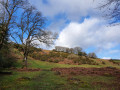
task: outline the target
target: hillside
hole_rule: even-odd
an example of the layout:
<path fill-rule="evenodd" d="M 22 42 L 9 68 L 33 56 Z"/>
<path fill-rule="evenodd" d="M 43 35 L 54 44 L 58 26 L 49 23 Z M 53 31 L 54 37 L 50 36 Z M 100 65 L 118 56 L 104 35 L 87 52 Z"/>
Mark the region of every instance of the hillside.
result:
<path fill-rule="evenodd" d="M 18 90 L 18 88 L 21 90 L 25 89 L 34 90 L 79 90 L 77 89 L 84 90 L 96 90 L 100 89 L 101 90 L 105 89 L 106 90 L 111 90 L 109 89 L 113 88 L 113 90 L 119 90 L 120 88 L 120 78 L 119 80 L 120 72 L 120 66 L 112 61 L 105 60 L 101 59 L 98 59 L 88 58 L 88 60 L 86 60 L 86 64 L 80 64 L 71 62 L 67 63 L 67 61 L 71 61 L 75 59 L 76 59 L 76 55 L 68 58 L 69 54 L 61 52 L 57 52 L 51 51 L 45 50 L 37 52 L 32 52 L 35 53 L 34 55 L 40 54 L 40 56 L 44 55 L 43 56 L 42 58 L 47 57 L 45 60 L 41 59 L 39 60 L 29 56 L 28 59 L 28 69 L 21 68 L 23 63 L 22 57 L 23 59 L 23 53 L 19 51 L 20 50 L 14 48 L 12 51 L 13 55 L 13 56 L 17 57 L 17 62 L 14 68 L 13 67 L 8 69 L 3 70 L 3 71 L 8 72 L 13 72 L 9 74 L 0 74 L 0 88 L 1 90 L 5 89 L 9 90 Z M 81 57 L 81 62 L 86 59 L 85 57 Z M 88 61 L 89 60 L 97 64 L 90 63 L 89 65 Z M 58 62 L 54 62 L 57 58 Z M 58 53 L 60 53 L 61 57 L 60 58 Z M 59 56 L 54 56 L 54 55 L 58 55 Z M 53 61 L 48 61 L 51 60 Z M 67 54 L 67 58 L 66 56 Z M 61 60 L 62 58 L 62 62 Z"/>
<path fill-rule="evenodd" d="M 25 0 L 0 0 L 0 90 L 120 90 L 120 39 L 120 0 L 72 0 Z M 54 50 L 45 50 L 41 48 L 52 49 Z M 107 59 L 100 59 L 105 58 Z"/>
<path fill-rule="evenodd" d="M 108 60 L 96 58 L 91 58 L 84 56 L 79 56 L 75 54 L 67 53 L 63 52 L 59 52 L 51 50 L 43 50 L 39 52 L 34 52 L 31 54 L 29 56 L 37 60 L 49 62 L 54 63 L 62 64 L 75 65 L 81 66 L 84 65 L 89 65 L 93 66 L 91 65 L 95 66 L 93 65 L 100 67 L 110 66 L 117 67 L 119 68 L 119 64 L 120 66 L 119 61 L 120 60 L 117 60 L 115 61 L 119 63 L 116 63 L 112 60 Z"/>
<path fill-rule="evenodd" d="M 61 52 L 57 52 L 52 50 L 44 50 L 40 51 L 35 51 L 29 54 L 28 60 L 28 64 L 31 64 L 28 67 L 33 68 L 33 67 L 32 67 L 31 67 L 32 61 L 33 63 L 35 62 L 40 64 L 42 62 L 47 63 L 48 63 L 52 66 L 56 65 L 54 66 L 61 65 L 59 66 L 63 65 L 62 66 L 66 65 L 64 66 L 79 67 L 113 67 L 120 68 L 120 61 L 118 60 L 108 60 L 96 58 L 89 58 L 84 56 L 80 56 L 73 54 Z M 19 64 L 21 66 L 20 68 L 22 67 L 23 61 L 22 63 L 23 56 L 23 52 L 22 52 L 19 50 L 15 48 L 13 48 L 12 51 L 13 57 L 14 55 L 17 59 L 17 63 L 15 64 Z M 34 67 L 34 68 L 37 68 L 39 67 L 35 66 Z M 40 67 L 42 65 L 38 66 Z"/>
<path fill-rule="evenodd" d="M 52 50 L 44 50 L 37 48 L 31 47 L 28 55 L 28 58 L 31 59 L 42 61 L 53 63 L 63 64 L 74 65 L 82 66 L 83 65 L 89 65 L 93 66 L 102 67 L 110 66 L 119 68 L 120 65 L 119 60 L 107 60 L 96 58 L 91 58 L 85 55 L 81 55 L 77 54 L 79 55 L 72 53 L 63 52 Z M 12 56 L 14 56 L 18 61 L 23 59 L 24 55 L 23 54 L 22 46 L 20 45 L 17 44 L 13 45 L 10 51 L 11 51 Z"/>

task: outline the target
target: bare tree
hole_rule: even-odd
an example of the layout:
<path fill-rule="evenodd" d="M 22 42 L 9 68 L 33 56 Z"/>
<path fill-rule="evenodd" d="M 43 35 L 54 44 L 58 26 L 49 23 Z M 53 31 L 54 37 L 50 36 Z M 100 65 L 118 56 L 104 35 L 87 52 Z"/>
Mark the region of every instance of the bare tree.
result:
<path fill-rule="evenodd" d="M 17 18 L 17 16 L 15 14 L 20 7 L 24 5 L 24 3 L 28 2 L 25 0 L 0 0 L 0 51 L 4 43 L 6 36 L 8 36 L 8 34 L 9 30 L 13 27 L 15 22 L 15 18 Z"/>
<path fill-rule="evenodd" d="M 69 53 L 74 53 L 74 49 L 72 48 L 70 48 L 69 51 Z"/>
<path fill-rule="evenodd" d="M 82 51 L 82 48 L 78 47 L 74 47 L 74 54 L 77 54 Z"/>
<path fill-rule="evenodd" d="M 79 54 L 77 53 L 82 51 L 82 48 L 79 47 L 71 48 L 59 46 L 55 46 L 55 50 L 58 51 L 70 53 Z"/>
<path fill-rule="evenodd" d="M 27 67 L 27 59 L 29 52 L 31 46 L 35 46 L 39 44 L 34 42 L 37 41 L 38 41 L 47 45 L 48 46 L 52 45 L 54 43 L 54 39 L 56 39 L 56 34 L 53 34 L 52 32 L 44 30 L 45 20 L 44 16 L 43 18 L 41 14 L 41 13 L 37 11 L 34 7 L 31 6 L 30 8 L 26 9 L 23 13 L 21 17 L 20 23 L 17 24 L 18 29 L 19 27 L 18 31 L 14 32 L 15 36 L 16 36 L 18 37 L 13 37 L 15 41 L 16 39 L 16 41 L 19 40 L 21 41 L 18 43 L 21 43 L 23 47 L 24 53 L 25 66 Z"/>
<path fill-rule="evenodd" d="M 89 53 L 87 56 L 90 58 L 97 58 L 96 54 L 94 53 Z"/>
<path fill-rule="evenodd" d="M 56 51 L 67 52 L 67 49 L 69 48 L 60 46 L 55 46 L 55 49 Z"/>
<path fill-rule="evenodd" d="M 71 53 L 70 49 L 68 47 L 56 46 L 55 47 L 55 51 L 66 52 L 67 53 Z"/>
<path fill-rule="evenodd" d="M 106 10 L 105 17 L 106 18 L 109 20 L 109 24 L 112 25 L 119 25 L 120 21 L 120 0 L 107 0 L 107 2 L 99 7 L 101 9 L 105 9 Z"/>

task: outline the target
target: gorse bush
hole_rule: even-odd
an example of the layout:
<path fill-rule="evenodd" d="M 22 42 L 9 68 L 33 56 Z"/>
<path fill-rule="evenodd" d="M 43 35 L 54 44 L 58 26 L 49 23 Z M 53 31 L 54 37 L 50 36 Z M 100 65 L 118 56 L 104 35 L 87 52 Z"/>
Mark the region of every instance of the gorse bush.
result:
<path fill-rule="evenodd" d="M 53 62 L 53 60 L 51 59 L 49 59 L 49 62 Z"/>
<path fill-rule="evenodd" d="M 57 63 L 60 61 L 57 59 L 56 59 L 52 62 Z"/>
<path fill-rule="evenodd" d="M 39 52 L 34 52 L 29 54 L 29 56 L 35 59 L 37 59 L 43 61 L 49 61 L 49 59 L 54 58 L 61 58 L 62 59 L 67 58 L 68 54 L 66 53 L 61 52 L 63 53 L 59 52 L 56 52 L 52 51 L 47 54 L 42 54 Z M 50 59 L 50 61 L 51 61 L 51 60 Z"/>
<path fill-rule="evenodd" d="M 24 50 L 23 51 L 23 46 L 19 44 L 14 43 L 13 46 L 14 48 L 18 49 L 18 50 L 23 52 Z"/>
<path fill-rule="evenodd" d="M 60 57 L 60 52 L 56 52 L 52 51 L 47 55 L 50 57 Z"/>
<path fill-rule="evenodd" d="M 78 55 L 81 56 L 86 56 L 88 55 L 84 52 L 78 52 Z"/>
<path fill-rule="evenodd" d="M 102 64 L 106 64 L 103 60 L 102 63 Z"/>
<path fill-rule="evenodd" d="M 49 55 L 41 55 L 40 59 L 39 60 L 43 61 L 47 61 L 49 57 L 47 56 Z"/>
<path fill-rule="evenodd" d="M 39 53 L 34 52 L 34 53 L 28 55 L 31 57 L 35 59 L 43 61 L 47 61 L 49 58 L 50 57 L 46 54 L 42 55 Z"/>
<path fill-rule="evenodd" d="M 63 58 L 67 58 L 69 54 L 67 53 L 62 53 L 59 55 Z"/>
<path fill-rule="evenodd" d="M 93 60 L 83 56 L 78 58 L 74 59 L 76 58 L 72 59 L 74 63 L 78 63 L 79 65 L 84 64 L 97 65 L 99 64 L 97 63 Z"/>
<path fill-rule="evenodd" d="M 74 61 L 72 62 L 79 65 L 83 64 L 98 65 L 98 63 L 97 63 L 93 60 L 88 58 L 88 56 L 87 58 L 85 53 L 85 56 L 81 56 L 74 54 L 72 54 L 61 52 L 52 51 L 46 54 L 44 53 L 45 54 L 41 54 L 39 51 L 38 53 L 36 52 L 30 53 L 29 57 L 30 56 L 33 58 L 38 60 L 52 62 L 57 63 L 61 61 L 65 62 L 64 61 L 65 59 L 70 60 Z"/>
<path fill-rule="evenodd" d="M 70 56 L 69 54 L 67 58 L 70 59 L 79 59 L 79 56 L 74 54 L 70 54 Z"/>

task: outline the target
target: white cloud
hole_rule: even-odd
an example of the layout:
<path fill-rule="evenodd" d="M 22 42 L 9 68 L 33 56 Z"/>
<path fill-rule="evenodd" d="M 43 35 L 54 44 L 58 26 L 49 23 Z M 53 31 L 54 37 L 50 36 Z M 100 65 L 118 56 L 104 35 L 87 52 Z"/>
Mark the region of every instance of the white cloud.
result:
<path fill-rule="evenodd" d="M 110 49 L 109 54 L 113 54 L 120 53 L 120 50 L 111 50 Z"/>
<path fill-rule="evenodd" d="M 44 16 L 46 16 L 52 20 L 51 24 L 48 27 L 49 30 L 57 32 L 60 32 L 59 36 L 55 43 L 55 45 L 65 46 L 68 47 L 72 47 L 79 46 L 83 48 L 84 49 L 86 49 L 90 47 L 95 47 L 95 52 L 99 53 L 98 52 L 106 54 L 106 52 L 111 55 L 118 52 L 117 50 L 113 50 L 111 49 L 119 44 L 120 44 L 120 39 L 119 41 L 120 35 L 120 29 L 119 31 L 120 26 L 108 27 L 106 27 L 106 22 L 99 16 L 103 15 L 103 11 L 100 11 L 97 7 L 101 5 L 107 1 L 108 0 L 47 0 L 48 3 L 46 4 L 43 3 L 43 0 L 29 0 L 32 4 L 36 6 L 38 10 L 40 10 Z M 87 16 L 90 16 L 89 19 L 85 19 L 84 22 L 80 23 L 78 22 L 85 18 L 82 18 Z M 71 22 L 71 23 L 67 25 L 66 22 L 66 20 L 70 20 Z M 60 13 L 61 14 L 65 15 L 61 18 L 59 18 Z M 110 58 L 109 55 L 105 55 L 107 57 L 104 58 Z M 57 20 L 56 19 L 55 15 L 58 15 Z M 64 27 L 61 32 L 61 26 L 62 28 Z M 101 53 L 102 57 L 105 56 L 102 54 Z M 118 54 L 117 56 L 119 56 Z"/>
<path fill-rule="evenodd" d="M 85 19 L 85 21 L 84 22 L 80 24 L 75 22 L 71 22 L 68 26 L 63 29 L 59 35 L 59 37 L 57 41 L 56 40 L 56 45 L 63 46 L 71 47 L 78 46 L 79 46 L 85 49 L 89 47 L 92 47 L 93 46 L 98 49 L 105 49 L 107 50 L 112 48 L 119 44 L 120 44 L 120 39 L 119 41 L 120 35 L 120 29 L 119 31 L 120 26 L 108 27 L 107 28 L 104 24 L 105 22 L 95 18 L 90 18 L 92 19 Z"/>
<path fill-rule="evenodd" d="M 47 0 L 48 2 L 48 4 L 45 4 L 41 1 L 43 0 L 30 0 L 31 3 L 37 7 L 37 9 L 41 11 L 44 16 L 54 17 L 54 16 L 59 14 L 61 13 L 65 13 L 67 17 L 67 19 L 69 19 L 73 21 L 79 21 L 80 19 L 80 17 L 87 16 L 87 15 L 91 16 L 91 15 L 93 16 L 97 14 L 98 17 L 98 11 L 99 11 L 97 7 L 102 4 L 99 4 L 103 2 L 102 1 L 106 2 L 104 1 L 106 0 L 94 0 L 96 1 L 90 0 Z"/>
<path fill-rule="evenodd" d="M 111 59 L 111 57 L 104 57 L 101 59 Z"/>

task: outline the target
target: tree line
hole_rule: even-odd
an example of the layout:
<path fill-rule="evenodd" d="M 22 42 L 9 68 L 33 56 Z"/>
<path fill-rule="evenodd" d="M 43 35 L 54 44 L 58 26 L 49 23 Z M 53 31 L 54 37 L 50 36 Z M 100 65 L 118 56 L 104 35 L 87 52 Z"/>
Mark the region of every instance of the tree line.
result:
<path fill-rule="evenodd" d="M 97 56 L 94 52 L 86 54 L 88 53 L 84 52 L 82 48 L 81 47 L 77 47 L 71 48 L 59 46 L 55 46 L 55 49 L 53 49 L 54 51 L 63 52 L 76 54 L 80 56 L 85 56 L 91 58 L 97 58 Z"/>

